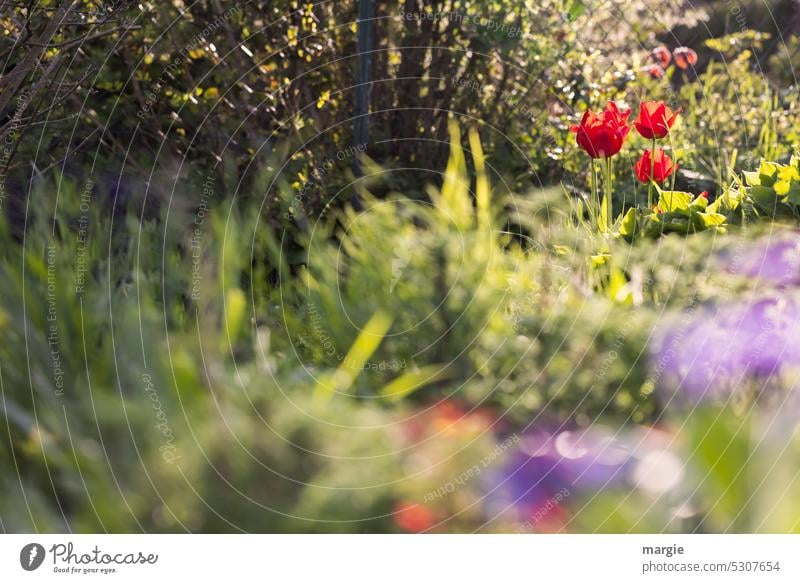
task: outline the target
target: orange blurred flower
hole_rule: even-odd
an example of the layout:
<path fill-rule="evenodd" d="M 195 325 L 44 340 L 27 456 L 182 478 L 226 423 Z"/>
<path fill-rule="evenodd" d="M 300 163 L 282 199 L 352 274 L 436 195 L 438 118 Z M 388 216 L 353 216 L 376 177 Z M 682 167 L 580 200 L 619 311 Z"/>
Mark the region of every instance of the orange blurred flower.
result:
<path fill-rule="evenodd" d="M 432 527 L 436 521 L 435 515 L 431 509 L 426 506 L 407 501 L 400 501 L 395 505 L 393 518 L 396 525 L 403 530 L 410 532 L 417 533 L 425 531 Z"/>

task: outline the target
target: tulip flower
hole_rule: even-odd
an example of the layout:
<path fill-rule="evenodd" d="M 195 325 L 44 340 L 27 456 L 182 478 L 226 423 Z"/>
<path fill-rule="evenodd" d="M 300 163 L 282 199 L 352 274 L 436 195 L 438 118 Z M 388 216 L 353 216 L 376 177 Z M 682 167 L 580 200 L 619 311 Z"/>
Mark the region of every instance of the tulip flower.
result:
<path fill-rule="evenodd" d="M 698 57 L 697 53 L 689 47 L 679 47 L 672 51 L 676 66 L 684 70 L 691 66 L 693 66 L 697 63 Z"/>
<path fill-rule="evenodd" d="M 672 111 L 663 101 L 645 101 L 641 103 L 639 115 L 634 122 L 634 126 L 639 134 L 646 139 L 660 139 L 665 137 L 669 132 L 681 110 Z"/>
<path fill-rule="evenodd" d="M 609 233 L 613 216 L 612 205 L 612 180 L 613 174 L 611 158 L 619 152 L 630 129 L 627 121 L 631 111 L 627 110 L 621 111 L 613 101 L 609 101 L 604 111 L 598 114 L 586 110 L 581 120 L 580 124 L 571 126 L 570 131 L 576 134 L 576 143 L 592 157 L 591 170 L 591 180 L 592 200 L 590 206 L 592 212 L 597 218 L 597 226 L 602 233 Z M 604 200 L 600 201 L 597 184 L 596 169 L 596 161 L 599 157 L 605 160 L 605 183 L 606 191 Z"/>
<path fill-rule="evenodd" d="M 662 69 L 666 69 L 670 62 L 672 58 L 672 56 L 668 48 L 663 45 L 661 45 L 652 50 L 651 54 L 655 62 L 659 64 Z"/>
<path fill-rule="evenodd" d="M 643 183 L 650 183 L 651 180 L 660 183 L 667 179 L 673 173 L 676 168 L 671 159 L 664 152 L 662 148 L 656 148 L 653 155 L 649 149 L 645 151 L 635 166 L 635 174 L 639 181 Z"/>
<path fill-rule="evenodd" d="M 591 111 L 586 111 L 581 120 L 580 124 L 571 126 L 570 131 L 576 134 L 576 143 L 593 158 L 610 158 L 619 152 L 630 129 L 626 122 L 631 110 L 620 111 L 614 102 L 610 101 L 603 112 L 597 114 Z"/>

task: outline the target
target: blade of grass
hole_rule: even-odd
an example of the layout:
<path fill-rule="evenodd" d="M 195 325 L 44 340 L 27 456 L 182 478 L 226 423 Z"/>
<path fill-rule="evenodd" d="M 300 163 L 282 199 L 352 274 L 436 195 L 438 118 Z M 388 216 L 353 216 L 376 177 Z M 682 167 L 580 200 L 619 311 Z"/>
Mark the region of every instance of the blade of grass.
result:
<path fill-rule="evenodd" d="M 447 365 L 438 365 L 430 365 L 414 370 L 405 373 L 392 381 L 383 387 L 380 392 L 381 396 L 392 401 L 398 401 L 419 389 L 427 385 L 449 377 L 450 373 L 447 370 Z"/>
<path fill-rule="evenodd" d="M 335 372 L 317 383 L 316 394 L 329 396 L 336 392 L 343 392 L 349 389 L 382 341 L 392 324 L 392 318 L 384 312 L 379 310 L 374 314 L 363 328 L 349 350 L 342 363 Z"/>

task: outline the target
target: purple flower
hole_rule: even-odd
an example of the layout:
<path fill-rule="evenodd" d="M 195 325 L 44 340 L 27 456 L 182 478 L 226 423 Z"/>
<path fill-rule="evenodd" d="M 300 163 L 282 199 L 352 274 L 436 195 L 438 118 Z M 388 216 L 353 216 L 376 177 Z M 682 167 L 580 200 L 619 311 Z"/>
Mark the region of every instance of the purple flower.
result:
<path fill-rule="evenodd" d="M 721 255 L 728 272 L 735 275 L 741 275 L 758 279 L 782 287 L 800 285 L 800 240 L 796 235 L 792 237 L 781 237 L 774 239 L 757 241 L 743 250 L 728 250 Z"/>
<path fill-rule="evenodd" d="M 702 307 L 697 313 L 683 314 L 689 321 L 672 323 L 654 343 L 652 351 L 652 363 L 656 376 L 662 384 L 669 384 L 694 400 L 700 399 L 709 393 L 718 396 L 729 394 L 747 380 L 765 380 L 780 373 L 785 367 L 800 365 L 800 321 L 798 317 L 798 302 L 791 298 L 770 297 L 744 303 Z"/>
<path fill-rule="evenodd" d="M 560 504 L 578 490 L 599 489 L 618 483 L 625 475 L 624 469 L 631 456 L 626 445 L 609 431 L 601 428 L 554 431 L 540 429 L 527 431 L 520 439 L 519 449 L 510 454 L 501 469 L 491 472 L 486 482 L 488 513 L 493 517 L 511 512 L 513 520 L 544 520 L 545 515 L 552 512 L 551 519 L 557 514 L 564 514 Z"/>
<path fill-rule="evenodd" d="M 641 427 L 614 433 L 606 427 L 593 426 L 587 429 L 548 430 L 540 429 L 526 431 L 519 440 L 519 449 L 508 456 L 504 464 L 483 483 L 486 488 L 486 516 L 489 521 L 497 519 L 519 523 L 521 531 L 561 531 L 576 527 L 580 529 L 581 514 L 570 515 L 569 508 L 581 508 L 588 498 L 608 491 L 633 490 L 651 497 L 658 497 L 680 486 L 684 477 L 684 463 L 673 451 L 676 446 L 675 434 L 653 427 Z"/>

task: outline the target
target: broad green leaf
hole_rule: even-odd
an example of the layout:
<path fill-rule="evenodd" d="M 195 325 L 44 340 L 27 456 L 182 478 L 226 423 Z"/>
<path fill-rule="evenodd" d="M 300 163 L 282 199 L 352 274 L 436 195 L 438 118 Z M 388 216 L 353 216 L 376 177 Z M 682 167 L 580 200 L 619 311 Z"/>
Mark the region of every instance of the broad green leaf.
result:
<path fill-rule="evenodd" d="M 707 199 L 699 195 L 694 198 L 690 204 L 690 208 L 695 209 L 703 210 L 707 208 L 709 203 Z"/>
<path fill-rule="evenodd" d="M 684 211 L 688 211 L 692 196 L 690 193 L 681 191 L 660 191 L 659 202 L 660 208 L 665 212 Z"/>
<path fill-rule="evenodd" d="M 662 216 L 663 230 L 667 232 L 677 232 L 687 234 L 693 230 L 692 222 L 689 215 L 684 212 L 671 212 L 669 213 L 663 213 Z"/>
<path fill-rule="evenodd" d="M 760 178 L 760 174 L 758 172 L 754 172 L 744 171 L 743 174 L 746 182 L 748 186 L 761 186 Z"/>
<path fill-rule="evenodd" d="M 786 165 L 784 166 L 780 166 L 778 172 L 778 177 L 780 181 L 790 182 L 795 181 L 800 181 L 800 173 L 797 168 L 792 165 Z"/>
<path fill-rule="evenodd" d="M 771 187 L 765 186 L 755 186 L 748 189 L 748 195 L 755 203 L 763 207 L 773 209 L 778 200 L 778 198 L 775 192 Z"/>
<path fill-rule="evenodd" d="M 783 201 L 787 203 L 793 205 L 800 206 L 800 184 L 794 183 L 796 184 L 792 184 Z"/>
<path fill-rule="evenodd" d="M 762 161 L 759 167 L 759 184 L 763 186 L 772 186 L 777 179 L 779 165 L 773 162 Z"/>
<path fill-rule="evenodd" d="M 702 222 L 703 226 L 706 228 L 710 228 L 716 226 L 723 225 L 726 220 L 726 216 L 721 214 L 715 213 L 699 213 L 698 216 Z"/>
<path fill-rule="evenodd" d="M 790 182 L 783 180 L 777 180 L 772 187 L 777 195 L 782 197 L 788 194 L 789 190 L 791 186 Z"/>

